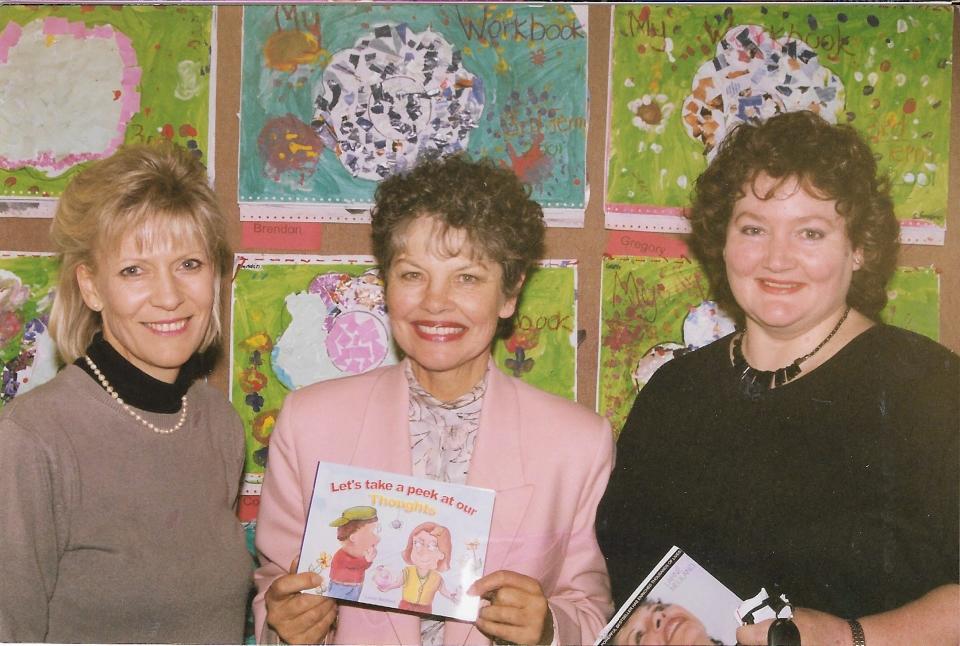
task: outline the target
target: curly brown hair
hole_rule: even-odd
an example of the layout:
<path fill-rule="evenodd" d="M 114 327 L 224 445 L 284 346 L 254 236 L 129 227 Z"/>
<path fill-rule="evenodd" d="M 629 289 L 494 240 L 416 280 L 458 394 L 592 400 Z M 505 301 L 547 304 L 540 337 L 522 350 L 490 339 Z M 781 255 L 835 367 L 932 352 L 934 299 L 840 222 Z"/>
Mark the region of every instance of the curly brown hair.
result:
<path fill-rule="evenodd" d="M 506 296 L 516 296 L 523 278 L 543 254 L 545 231 L 542 207 L 530 197 L 530 191 L 510 169 L 496 166 L 489 160 L 471 160 L 465 155 L 460 154 L 440 159 L 435 158 L 422 161 L 409 172 L 395 175 L 381 182 L 376 190 L 372 218 L 373 250 L 385 279 L 389 268 L 403 244 L 402 236 L 408 225 L 421 215 L 436 218 L 439 225 L 438 233 L 444 240 L 447 230 L 463 230 L 472 251 L 484 259 L 498 263 L 503 271 L 501 289 Z M 449 248 L 448 253 L 455 254 L 460 250 Z"/>
<path fill-rule="evenodd" d="M 899 226 L 895 216 L 887 179 L 879 174 L 875 157 L 868 144 L 854 128 L 846 125 L 832 125 L 811 111 L 798 111 L 777 115 L 759 124 L 741 123 L 723 140 L 716 156 L 696 182 L 690 215 L 692 228 L 691 249 L 704 268 L 710 282 L 714 299 L 742 324 L 744 316 L 730 289 L 723 256 L 728 226 L 735 204 L 762 173 L 781 182 L 797 178 L 805 190 L 819 198 L 836 200 L 836 209 L 845 222 L 846 233 L 854 249 L 863 249 L 863 265 L 854 273 L 846 301 L 849 306 L 876 320 L 887 301 L 886 285 L 894 271 L 899 247 Z M 762 199 L 770 199 L 771 195 L 757 195 Z"/>

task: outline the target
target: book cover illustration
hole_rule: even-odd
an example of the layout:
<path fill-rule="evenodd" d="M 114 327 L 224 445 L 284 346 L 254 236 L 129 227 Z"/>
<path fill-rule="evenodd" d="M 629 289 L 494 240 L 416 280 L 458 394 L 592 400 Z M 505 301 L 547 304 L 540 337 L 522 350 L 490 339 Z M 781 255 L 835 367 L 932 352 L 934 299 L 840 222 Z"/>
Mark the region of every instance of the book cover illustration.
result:
<path fill-rule="evenodd" d="M 633 645 L 654 644 L 736 644 L 737 611 L 742 601 L 720 582 L 679 548 L 673 546 L 654 569 L 650 572 L 602 631 L 595 646 L 629 644 Z"/>
<path fill-rule="evenodd" d="M 495 494 L 492 490 L 344 465 L 319 462 L 297 572 L 314 571 L 324 579 L 322 584 L 310 592 L 344 600 L 469 621 L 476 620 L 481 599 L 465 592 L 483 574 Z"/>

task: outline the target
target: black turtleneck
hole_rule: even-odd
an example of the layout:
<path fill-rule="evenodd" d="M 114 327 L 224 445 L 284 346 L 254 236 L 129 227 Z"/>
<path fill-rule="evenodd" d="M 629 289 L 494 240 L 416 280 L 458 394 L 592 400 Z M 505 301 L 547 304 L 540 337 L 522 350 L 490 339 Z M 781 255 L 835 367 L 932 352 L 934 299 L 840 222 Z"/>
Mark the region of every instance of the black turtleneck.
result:
<path fill-rule="evenodd" d="M 195 379 L 202 374 L 200 355 L 195 354 L 182 366 L 174 383 L 170 384 L 150 376 L 129 362 L 98 332 L 85 352 L 95 364 L 121 398 L 129 405 L 142 410 L 158 413 L 174 413 L 179 411 L 182 404 L 181 399 Z M 99 384 L 99 380 L 82 356 L 73 363 L 90 375 Z"/>

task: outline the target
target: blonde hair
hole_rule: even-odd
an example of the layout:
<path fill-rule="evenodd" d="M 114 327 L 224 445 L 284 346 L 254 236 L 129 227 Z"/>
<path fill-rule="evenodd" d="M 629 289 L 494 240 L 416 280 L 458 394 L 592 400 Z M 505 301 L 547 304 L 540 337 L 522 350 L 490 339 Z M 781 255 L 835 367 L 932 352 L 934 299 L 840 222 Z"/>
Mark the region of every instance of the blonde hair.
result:
<path fill-rule="evenodd" d="M 98 255 L 118 248 L 127 236 L 134 235 L 138 247 L 148 247 L 158 240 L 195 239 L 203 245 L 215 274 L 214 302 L 209 324 L 199 350 L 205 350 L 218 341 L 221 333 L 220 307 L 222 278 L 231 268 L 231 252 L 227 240 L 225 219 L 208 181 L 205 168 L 191 152 L 169 143 L 124 146 L 111 156 L 95 162 L 81 172 L 69 183 L 60 199 L 51 228 L 51 237 L 60 261 L 59 283 L 50 318 L 50 330 L 62 360 L 69 364 L 83 354 L 102 325 L 100 314 L 88 308 L 82 297 L 76 276 L 77 269 L 83 264 L 95 273 Z"/>

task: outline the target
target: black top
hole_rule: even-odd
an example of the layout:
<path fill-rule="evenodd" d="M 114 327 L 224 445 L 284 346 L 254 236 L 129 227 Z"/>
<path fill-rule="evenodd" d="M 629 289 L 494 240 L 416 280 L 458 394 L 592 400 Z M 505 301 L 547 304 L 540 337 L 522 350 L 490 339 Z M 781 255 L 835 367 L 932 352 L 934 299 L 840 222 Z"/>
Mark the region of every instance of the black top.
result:
<path fill-rule="evenodd" d="M 861 334 L 813 372 L 750 401 L 737 392 L 737 377 L 729 358 L 730 336 L 664 365 L 640 392 L 618 442 L 617 463 L 597 518 L 598 538 L 609 565 L 615 602 L 620 605 L 673 544 L 681 548 L 743 599 L 754 595 L 764 586 L 777 583 L 794 604 L 826 611 L 841 617 L 858 617 L 895 608 L 942 584 L 958 581 L 958 482 L 958 436 L 960 432 L 960 366 L 957 355 L 926 338 L 898 328 L 879 325 Z"/>
<path fill-rule="evenodd" d="M 159 413 L 172 413 L 180 411 L 182 404 L 181 399 L 196 378 L 202 374 L 202 360 L 200 355 L 194 354 L 181 368 L 175 382 L 171 384 L 155 378 L 139 369 L 120 354 L 103 336 L 101 332 L 97 332 L 86 353 L 125 403 L 141 410 Z M 96 376 L 82 356 L 73 362 L 99 383 Z"/>

